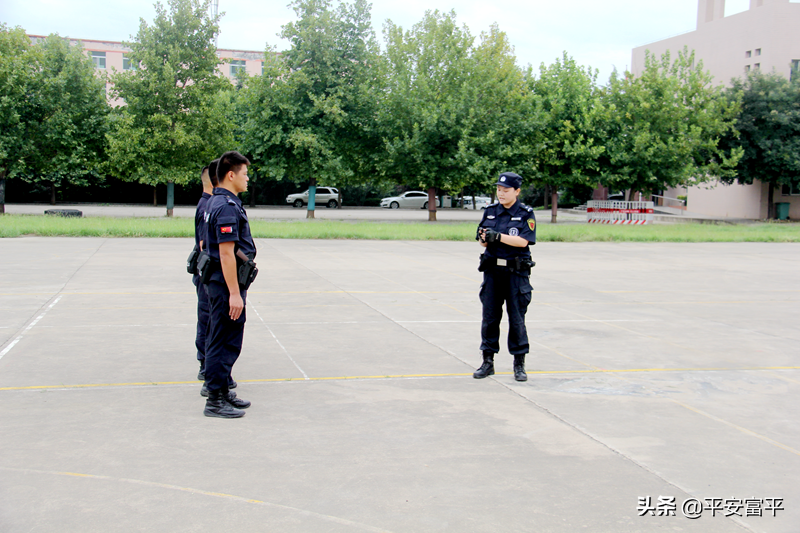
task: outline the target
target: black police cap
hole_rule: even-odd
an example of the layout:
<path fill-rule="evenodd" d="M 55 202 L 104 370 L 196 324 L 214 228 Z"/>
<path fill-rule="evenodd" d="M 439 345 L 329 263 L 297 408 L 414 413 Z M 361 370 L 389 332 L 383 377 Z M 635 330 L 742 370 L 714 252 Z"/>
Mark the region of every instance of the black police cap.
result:
<path fill-rule="evenodd" d="M 505 172 L 501 173 L 496 184 L 497 185 L 510 188 L 517 189 L 521 188 L 522 177 L 515 173 L 511 172 Z"/>

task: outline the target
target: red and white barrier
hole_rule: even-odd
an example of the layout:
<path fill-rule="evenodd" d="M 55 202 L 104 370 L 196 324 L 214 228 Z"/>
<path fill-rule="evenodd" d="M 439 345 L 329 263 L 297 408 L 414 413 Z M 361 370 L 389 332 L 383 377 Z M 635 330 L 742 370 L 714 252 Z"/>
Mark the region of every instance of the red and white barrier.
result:
<path fill-rule="evenodd" d="M 653 223 L 654 203 L 642 201 L 593 201 L 587 203 L 587 223 L 640 225 Z"/>

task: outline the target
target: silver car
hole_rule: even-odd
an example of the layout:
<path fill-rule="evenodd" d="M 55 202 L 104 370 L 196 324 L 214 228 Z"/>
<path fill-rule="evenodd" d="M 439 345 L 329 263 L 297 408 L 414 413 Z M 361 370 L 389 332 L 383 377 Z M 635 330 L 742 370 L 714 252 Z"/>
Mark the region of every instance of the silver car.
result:
<path fill-rule="evenodd" d="M 407 191 L 399 196 L 384 198 L 381 201 L 380 206 L 384 208 L 389 208 L 393 209 L 402 208 L 428 208 L 428 195 L 426 192 L 418 191 Z M 438 196 L 435 201 L 438 203 Z"/>
<path fill-rule="evenodd" d="M 339 205 L 339 201 L 338 197 L 339 193 L 338 189 L 330 187 L 317 187 L 315 195 L 315 205 L 324 205 L 329 208 L 337 208 Z M 309 190 L 303 191 L 305 192 L 288 195 L 286 199 L 287 204 L 290 204 L 297 208 L 303 207 L 304 205 L 308 205 Z"/>

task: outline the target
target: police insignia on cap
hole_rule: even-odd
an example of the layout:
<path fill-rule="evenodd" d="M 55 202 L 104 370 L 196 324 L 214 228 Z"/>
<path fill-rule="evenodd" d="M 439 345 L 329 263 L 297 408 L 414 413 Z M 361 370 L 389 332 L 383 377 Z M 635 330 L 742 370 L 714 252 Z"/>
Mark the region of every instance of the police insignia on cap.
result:
<path fill-rule="evenodd" d="M 528 219 L 527 223 L 531 231 L 535 231 L 535 228 L 536 224 L 534 219 Z"/>
<path fill-rule="evenodd" d="M 500 181 L 505 182 L 506 179 L 505 176 L 501 176 Z"/>

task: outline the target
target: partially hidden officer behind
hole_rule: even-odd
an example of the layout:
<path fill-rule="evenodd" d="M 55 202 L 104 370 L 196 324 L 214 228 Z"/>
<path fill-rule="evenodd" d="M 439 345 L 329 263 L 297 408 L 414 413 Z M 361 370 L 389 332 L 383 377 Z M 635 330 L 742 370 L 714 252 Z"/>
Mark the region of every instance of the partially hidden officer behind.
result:
<path fill-rule="evenodd" d="M 195 286 L 198 300 L 197 307 L 197 321 L 195 345 L 197 352 L 197 358 L 200 367 L 198 372 L 197 380 L 205 381 L 205 365 L 206 337 L 209 312 L 207 293 L 196 270 L 196 254 L 195 256 L 192 281 Z M 195 215 L 195 251 L 197 255 L 205 249 L 205 213 L 207 202 L 211 197 L 216 179 L 216 163 L 213 163 L 214 168 L 204 167 L 201 172 L 201 180 L 203 188 L 203 192 L 198 202 Z M 214 172 L 212 181 L 212 172 Z"/>
<path fill-rule="evenodd" d="M 473 378 L 480 379 L 494 374 L 494 357 L 499 350 L 500 324 L 505 303 L 509 319 L 508 349 L 514 358 L 514 376 L 517 381 L 527 381 L 524 363 L 529 346 L 525 322 L 526 311 L 531 300 L 530 270 L 533 265 L 529 246 L 536 243 L 536 225 L 533 210 L 518 200 L 522 178 L 513 172 L 505 172 L 500 175 L 496 184 L 498 202 L 489 205 L 485 210 L 477 232 L 476 238 L 485 249 L 478 269 L 485 274 L 479 295 L 482 303 L 481 348 L 484 363 L 473 374 Z"/>
<path fill-rule="evenodd" d="M 205 241 L 209 258 L 208 264 L 202 270 L 209 301 L 209 318 L 206 349 L 205 384 L 208 394 L 204 414 L 211 417 L 234 418 L 244 416 L 244 410 L 252 403 L 237 397 L 235 392 L 228 390 L 232 368 L 241 352 L 246 316 L 245 308 L 248 286 L 254 277 L 256 248 L 250 231 L 248 218 L 238 194 L 247 190 L 249 160 L 234 150 L 223 154 L 218 160 L 217 171 L 218 184 L 207 204 Z"/>

